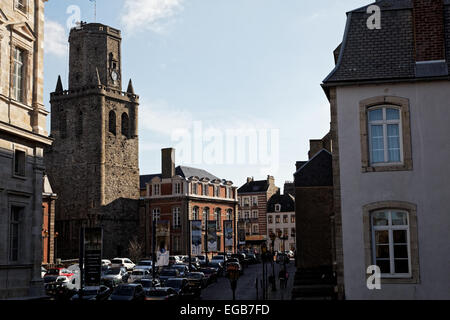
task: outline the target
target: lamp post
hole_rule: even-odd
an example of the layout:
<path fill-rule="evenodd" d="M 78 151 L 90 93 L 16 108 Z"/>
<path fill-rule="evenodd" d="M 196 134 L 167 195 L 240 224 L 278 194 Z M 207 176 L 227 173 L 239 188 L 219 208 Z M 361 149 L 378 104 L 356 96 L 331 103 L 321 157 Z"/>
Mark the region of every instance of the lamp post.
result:
<path fill-rule="evenodd" d="M 276 236 L 274 233 L 271 233 L 270 236 L 270 238 L 272 242 L 272 269 L 273 273 L 272 278 L 272 291 L 276 291 L 277 290 L 276 287 L 275 274 L 274 263 L 273 259 L 274 261 L 275 252 L 274 247 Z"/>

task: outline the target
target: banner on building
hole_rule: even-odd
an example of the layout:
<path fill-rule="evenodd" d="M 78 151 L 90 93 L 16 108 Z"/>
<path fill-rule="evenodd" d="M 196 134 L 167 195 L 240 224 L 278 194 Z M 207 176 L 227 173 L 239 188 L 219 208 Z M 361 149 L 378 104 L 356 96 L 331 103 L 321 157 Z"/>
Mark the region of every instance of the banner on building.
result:
<path fill-rule="evenodd" d="M 239 245 L 245 245 L 246 243 L 246 233 L 244 228 L 242 227 L 241 226 L 238 230 L 238 233 Z"/>
<path fill-rule="evenodd" d="M 191 221 L 191 254 L 195 256 L 196 255 L 201 255 L 202 251 L 202 221 L 200 220 L 193 220 L 195 221 Z"/>
<path fill-rule="evenodd" d="M 214 220 L 210 221 L 208 221 L 207 228 L 207 238 L 208 252 L 217 252 L 217 247 L 218 249 L 217 242 L 217 232 L 216 223 L 218 223 Z"/>
<path fill-rule="evenodd" d="M 226 220 L 228 221 L 224 221 L 224 231 L 225 243 L 225 247 L 233 247 L 234 243 L 233 234 L 233 221 L 231 220 Z"/>
<path fill-rule="evenodd" d="M 85 282 L 84 281 L 85 286 L 92 287 L 96 287 L 100 286 L 101 278 L 102 253 L 102 249 L 103 233 L 102 228 L 85 228 L 84 233 L 84 267 L 85 272 L 84 276 Z"/>

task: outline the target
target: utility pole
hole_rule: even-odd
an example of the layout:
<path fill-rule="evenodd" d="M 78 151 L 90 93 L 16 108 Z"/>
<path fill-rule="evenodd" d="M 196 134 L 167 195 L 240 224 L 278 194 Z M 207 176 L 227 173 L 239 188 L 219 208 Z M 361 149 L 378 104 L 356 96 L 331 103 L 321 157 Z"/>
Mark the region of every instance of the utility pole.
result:
<path fill-rule="evenodd" d="M 156 225 L 155 216 L 153 216 L 152 219 L 152 286 L 154 286 L 156 275 L 156 252 L 155 254 L 156 246 Z"/>

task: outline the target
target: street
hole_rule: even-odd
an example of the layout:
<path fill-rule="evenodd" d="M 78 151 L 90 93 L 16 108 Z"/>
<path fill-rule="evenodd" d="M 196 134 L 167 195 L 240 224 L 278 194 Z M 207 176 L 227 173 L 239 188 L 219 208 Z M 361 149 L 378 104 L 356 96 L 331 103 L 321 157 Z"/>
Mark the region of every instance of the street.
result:
<path fill-rule="evenodd" d="M 251 265 L 244 269 L 244 274 L 239 278 L 236 293 L 236 300 L 262 300 L 261 284 L 263 268 L 261 263 L 259 264 Z M 281 265 L 275 263 L 274 265 L 277 291 L 273 292 L 272 293 L 270 284 L 268 282 L 267 297 L 268 300 L 291 300 L 291 293 L 296 269 L 293 260 L 287 267 L 287 271 L 289 272 L 289 279 L 286 289 L 280 290 L 280 283 L 278 277 L 278 273 L 280 269 Z M 230 282 L 226 277 L 220 277 L 217 282 L 202 290 L 201 300 L 232 300 L 232 292 Z M 273 272 L 271 263 L 266 263 L 267 277 L 271 276 Z M 258 296 L 255 282 L 256 284 L 256 279 L 258 279 Z"/>

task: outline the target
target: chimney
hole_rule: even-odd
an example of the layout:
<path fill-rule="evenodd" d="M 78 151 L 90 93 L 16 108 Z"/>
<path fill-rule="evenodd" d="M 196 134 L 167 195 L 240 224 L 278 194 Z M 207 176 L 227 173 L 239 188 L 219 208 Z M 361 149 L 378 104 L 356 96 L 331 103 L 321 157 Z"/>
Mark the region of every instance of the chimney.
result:
<path fill-rule="evenodd" d="M 267 180 L 267 181 L 269 184 L 270 185 L 275 185 L 275 178 L 272 176 L 268 175 Z"/>
<path fill-rule="evenodd" d="M 310 150 L 308 154 L 309 156 L 309 160 L 310 160 L 320 151 L 324 148 L 323 141 L 321 140 L 310 140 Z"/>
<path fill-rule="evenodd" d="M 171 178 L 175 176 L 175 149 L 171 148 L 165 148 L 167 149 L 162 149 L 162 179 L 166 179 Z"/>
<path fill-rule="evenodd" d="M 445 39 L 444 16 L 444 5 L 443 0 L 413 0 L 414 7 L 413 11 L 414 27 L 415 50 L 416 72 L 416 77 L 435 76 L 439 76 L 448 75 L 448 68 L 445 62 Z"/>
<path fill-rule="evenodd" d="M 252 177 L 248 177 L 247 179 L 247 183 L 253 182 L 254 180 L 254 178 Z"/>

